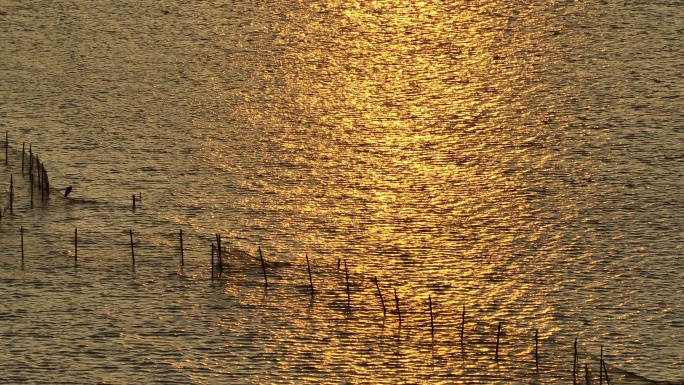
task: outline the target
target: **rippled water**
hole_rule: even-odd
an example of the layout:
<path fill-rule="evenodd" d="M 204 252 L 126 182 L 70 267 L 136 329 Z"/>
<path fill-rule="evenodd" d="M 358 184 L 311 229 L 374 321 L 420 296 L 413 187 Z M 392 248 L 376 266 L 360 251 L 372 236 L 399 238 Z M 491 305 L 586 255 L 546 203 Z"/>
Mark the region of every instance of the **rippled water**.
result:
<path fill-rule="evenodd" d="M 100 383 L 572 383 L 573 342 L 578 338 L 582 381 L 586 363 L 597 383 L 601 344 L 612 381 L 643 384 L 651 380 L 684 381 L 684 275 L 683 112 L 684 5 L 673 1 L 586 2 L 559 1 L 351 2 L 135 1 L 105 2 L 0 0 L 0 127 L 9 134 L 8 165 L 0 165 L 4 190 L 12 174 L 16 199 L 10 214 L 8 193 L 3 195 L 0 234 L 0 374 L 9 382 Z M 28 179 L 20 176 L 22 142 L 45 162 L 54 189 L 74 188 L 67 200 L 54 192 L 49 201 L 30 204 Z M 222 279 L 211 280 L 211 244 L 219 233 L 229 250 Z M 304 253 L 311 257 L 315 294 L 311 297 Z M 256 249 L 260 246 L 267 262 L 267 289 Z M 539 332 L 540 367 L 535 369 L 534 330 Z M 184 231 L 184 266 L 180 266 L 178 231 Z M 135 268 L 131 262 L 129 230 L 134 232 Z M 374 276 L 389 310 L 384 317 Z M 498 323 L 502 325 L 498 361 L 495 357 Z M 74 228 L 78 228 L 78 263 L 74 258 Z M 20 227 L 24 228 L 24 263 L 21 259 Z M 433 301 L 433 338 L 428 301 Z M 131 194 L 142 197 L 132 211 Z M 466 320 L 461 344 L 462 307 Z"/>

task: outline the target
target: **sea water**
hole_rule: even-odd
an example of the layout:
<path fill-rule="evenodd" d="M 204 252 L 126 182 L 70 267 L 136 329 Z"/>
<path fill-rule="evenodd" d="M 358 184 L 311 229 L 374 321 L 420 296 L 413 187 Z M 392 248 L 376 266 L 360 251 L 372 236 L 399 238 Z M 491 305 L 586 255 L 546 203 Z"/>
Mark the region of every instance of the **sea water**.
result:
<path fill-rule="evenodd" d="M 456 1 L 452 2 L 332 1 L 0 1 L 0 130 L 9 137 L 7 164 L 0 164 L 3 192 L 0 225 L 0 377 L 18 383 L 572 383 L 575 339 L 578 347 L 577 381 L 585 381 L 585 368 L 599 382 L 601 347 L 610 379 L 618 384 L 684 380 L 684 193 L 684 80 L 684 7 L 677 1 Z M 28 170 L 21 171 L 22 145 L 44 161 L 52 188 L 49 200 L 35 192 L 31 205 Z M 217 233 L 221 236 L 224 271 L 211 280 L 211 256 Z M 305 257 L 309 257 L 314 290 L 312 295 Z M 10 175 L 14 200 L 10 210 Z M 181 267 L 180 231 L 184 242 Z"/>

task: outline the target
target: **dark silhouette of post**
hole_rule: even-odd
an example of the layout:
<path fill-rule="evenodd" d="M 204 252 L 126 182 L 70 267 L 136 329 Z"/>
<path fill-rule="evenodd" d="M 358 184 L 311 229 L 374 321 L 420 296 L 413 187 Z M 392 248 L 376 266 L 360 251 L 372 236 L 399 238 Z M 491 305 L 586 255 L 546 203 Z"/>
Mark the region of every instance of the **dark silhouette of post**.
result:
<path fill-rule="evenodd" d="M 264 283 L 266 289 L 268 287 L 268 283 L 266 271 L 265 263 L 261 249 L 259 246 L 258 250 L 260 257 L 263 274 L 264 278 Z"/>
<path fill-rule="evenodd" d="M 399 327 L 401 327 L 402 321 L 400 309 L 399 304 L 399 299 L 397 293 L 396 288 L 394 288 L 394 294 L 396 306 L 396 309 L 398 317 Z"/>
<path fill-rule="evenodd" d="M 346 260 L 344 262 L 345 274 L 346 286 L 346 290 L 348 301 L 347 305 L 350 306 L 350 288 L 348 270 Z"/>
<path fill-rule="evenodd" d="M 184 266 L 184 257 L 183 238 L 183 233 L 181 228 L 179 235 L 180 241 L 180 248 L 181 262 L 181 266 Z"/>
<path fill-rule="evenodd" d="M 378 280 L 376 275 L 374 278 L 374 279 L 378 293 L 382 307 L 383 311 L 383 316 L 386 316 L 386 308 L 382 294 L 381 289 L 380 291 Z"/>
<path fill-rule="evenodd" d="M 310 284 L 311 295 L 313 298 L 314 292 L 314 287 L 312 279 L 312 275 L 311 271 L 310 264 L 308 256 L 308 253 L 305 253 L 306 258 L 308 275 Z"/>
<path fill-rule="evenodd" d="M 501 330 L 502 323 L 503 322 L 499 321 L 497 330 L 496 345 L 495 356 L 495 360 L 498 361 L 499 359 L 499 349 Z"/>
<path fill-rule="evenodd" d="M 431 334 L 432 340 L 434 343 L 434 325 L 433 312 L 431 296 L 430 294 L 428 298 L 429 302 L 429 308 L 430 318 Z"/>
<path fill-rule="evenodd" d="M 78 235 L 77 228 L 75 228 L 74 235 L 74 262 L 77 262 L 78 258 Z"/>
<path fill-rule="evenodd" d="M 131 230 L 129 230 L 130 240 L 131 251 L 132 261 L 132 266 L 135 266 L 135 259 L 134 250 L 133 231 Z"/>

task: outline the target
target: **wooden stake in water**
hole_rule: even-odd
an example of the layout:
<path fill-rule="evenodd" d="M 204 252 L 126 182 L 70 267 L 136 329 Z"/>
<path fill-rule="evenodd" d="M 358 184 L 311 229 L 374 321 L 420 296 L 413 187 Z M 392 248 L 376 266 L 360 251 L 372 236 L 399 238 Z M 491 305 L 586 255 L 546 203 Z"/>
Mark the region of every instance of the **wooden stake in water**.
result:
<path fill-rule="evenodd" d="M 45 187 L 44 188 L 45 194 L 47 199 L 49 199 L 50 193 L 50 188 L 49 179 L 47 171 L 43 164 L 43 171 L 44 175 L 43 179 Z"/>
<path fill-rule="evenodd" d="M 78 258 L 78 235 L 77 228 L 75 228 L 74 235 L 74 262 L 77 262 Z"/>
<path fill-rule="evenodd" d="M 606 381 L 607 384 L 610 385 L 610 382 L 608 374 L 607 367 L 604 359 L 602 363 L 603 366 L 603 370 L 605 375 Z"/>
<path fill-rule="evenodd" d="M 5 148 L 5 165 L 8 165 L 8 131 L 6 131 L 6 135 Z"/>
<path fill-rule="evenodd" d="M 42 177 L 41 166 L 37 156 L 36 157 L 36 173 L 38 188 L 41 195 L 41 202 L 43 202 L 42 179 Z"/>
<path fill-rule="evenodd" d="M 601 344 L 600 349 L 600 353 L 599 370 L 600 374 L 599 381 L 599 385 L 603 385 L 603 348 Z"/>
<path fill-rule="evenodd" d="M 501 330 L 502 323 L 503 322 L 499 321 L 497 331 L 496 345 L 495 356 L 495 360 L 498 361 L 499 359 L 499 349 Z"/>
<path fill-rule="evenodd" d="M 398 317 L 399 327 L 401 327 L 402 321 L 400 309 L 399 304 L 399 299 L 398 297 L 396 288 L 394 288 L 394 294 L 396 306 L 396 309 Z"/>
<path fill-rule="evenodd" d="M 220 279 L 222 276 L 223 268 L 222 247 L 222 241 L 221 236 L 220 234 L 216 234 L 216 246 L 217 252 L 216 252 L 218 260 L 218 275 Z"/>
<path fill-rule="evenodd" d="M 345 273 L 346 285 L 346 291 L 348 299 L 348 307 L 350 304 L 350 288 L 348 270 L 346 260 L 344 262 Z"/>
<path fill-rule="evenodd" d="M 21 247 L 21 253 L 22 267 L 24 263 L 24 233 L 23 226 L 21 226 L 20 229 Z"/>
<path fill-rule="evenodd" d="M 132 266 L 135 266 L 135 262 L 134 247 L 133 234 L 132 230 L 129 230 L 130 240 L 131 251 L 132 261 Z"/>
<path fill-rule="evenodd" d="M 32 145 L 30 142 L 29 147 L 29 168 L 30 190 L 30 203 L 32 209 L 33 207 L 34 183 L 33 164 Z"/>
<path fill-rule="evenodd" d="M 22 176 L 24 176 L 25 175 L 24 171 L 25 155 L 25 143 L 26 142 L 22 143 Z"/>
<path fill-rule="evenodd" d="M 381 303 L 383 311 L 383 316 L 386 316 L 386 308 L 382 294 L 381 289 L 380 291 L 378 280 L 376 276 L 375 275 L 374 279 L 378 293 Z"/>
<path fill-rule="evenodd" d="M 269 287 L 268 286 L 268 282 L 267 279 L 265 263 L 260 247 L 259 246 L 258 250 L 260 257 L 261 263 L 264 279 L 265 288 Z"/>
<path fill-rule="evenodd" d="M 431 332 L 431 336 L 434 343 L 434 329 L 433 312 L 432 305 L 431 296 L 430 294 L 428 298 L 429 300 L 429 306 L 430 320 Z"/>
<path fill-rule="evenodd" d="M 575 338 L 574 345 L 573 365 L 573 385 L 577 385 L 577 380 L 576 376 L 577 372 L 578 356 L 577 347 L 577 338 Z"/>
<path fill-rule="evenodd" d="M 180 241 L 180 246 L 181 262 L 181 266 L 184 266 L 184 257 L 183 238 L 183 233 L 181 228 L 179 235 Z"/>
<path fill-rule="evenodd" d="M 215 246 L 212 242 L 211 247 L 211 279 L 213 282 L 214 278 L 214 258 L 215 250 Z"/>
<path fill-rule="evenodd" d="M 586 385 L 591 385 L 589 369 L 587 364 L 585 364 L 585 375 Z"/>
<path fill-rule="evenodd" d="M 135 210 L 136 208 L 136 197 L 134 193 L 132 196 L 132 210 Z"/>
<path fill-rule="evenodd" d="M 314 287 L 312 279 L 312 275 L 311 271 L 310 264 L 308 256 L 308 253 L 305 253 L 306 258 L 308 275 L 310 283 L 311 295 L 312 297 L 314 294 Z"/>
<path fill-rule="evenodd" d="M 465 304 L 463 304 L 462 311 L 462 321 L 461 325 L 460 338 L 461 347 L 463 350 L 464 346 L 464 339 L 465 321 L 465 317 L 466 313 Z"/>
<path fill-rule="evenodd" d="M 535 367 L 538 372 L 539 369 L 539 364 L 538 345 L 538 329 L 535 329 Z"/>
<path fill-rule="evenodd" d="M 10 192 L 9 196 L 10 204 L 10 212 L 13 213 L 13 202 L 14 198 L 13 189 L 13 177 L 14 176 L 10 175 Z"/>

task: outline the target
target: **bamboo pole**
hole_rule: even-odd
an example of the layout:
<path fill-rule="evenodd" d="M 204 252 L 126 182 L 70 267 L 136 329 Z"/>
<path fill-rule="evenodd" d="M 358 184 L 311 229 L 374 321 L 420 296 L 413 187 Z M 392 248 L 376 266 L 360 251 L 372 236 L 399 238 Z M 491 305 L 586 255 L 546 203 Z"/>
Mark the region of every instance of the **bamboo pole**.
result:
<path fill-rule="evenodd" d="M 500 321 L 499 321 L 497 330 L 496 345 L 495 356 L 495 360 L 498 361 L 499 359 L 499 351 L 500 339 L 502 322 Z"/>
<path fill-rule="evenodd" d="M 434 343 L 434 323 L 433 312 L 431 296 L 430 294 L 428 298 L 429 302 L 429 308 L 430 318 L 431 334 L 432 340 Z"/>
<path fill-rule="evenodd" d="M 308 275 L 310 284 L 311 295 L 313 298 L 314 294 L 314 285 L 313 285 L 311 269 L 309 260 L 308 255 L 308 253 L 305 253 L 306 258 Z"/>
<path fill-rule="evenodd" d="M 183 233 L 181 228 L 180 231 L 179 235 L 180 243 L 180 248 L 181 262 L 181 266 L 184 266 L 184 257 L 183 238 Z"/>
<path fill-rule="evenodd" d="M 382 307 L 383 311 L 383 317 L 386 316 L 386 308 L 382 293 L 379 287 L 379 283 L 376 275 L 374 278 L 374 279 Z"/>
<path fill-rule="evenodd" d="M 131 230 L 129 230 L 130 240 L 131 251 L 132 263 L 133 268 L 135 265 L 135 261 L 134 246 L 133 235 L 133 231 Z"/>
<path fill-rule="evenodd" d="M 211 279 L 213 282 L 214 278 L 214 258 L 215 250 L 215 246 L 212 242 L 211 247 Z"/>
<path fill-rule="evenodd" d="M 538 339 L 538 329 L 535 329 L 535 367 L 538 372 L 539 368 L 539 357 L 538 350 L 539 346 Z"/>
<path fill-rule="evenodd" d="M 588 364 L 585 364 L 585 375 L 586 385 L 591 385 L 589 369 L 588 368 Z"/>
<path fill-rule="evenodd" d="M 48 173 L 46 169 L 43 164 L 43 170 L 44 176 L 43 178 L 45 187 L 44 187 L 46 198 L 47 199 L 49 199 L 50 193 L 50 187 Z"/>
<path fill-rule="evenodd" d="M 260 247 L 259 246 L 258 250 L 260 257 L 263 274 L 264 278 L 264 283 L 266 289 L 268 286 L 268 282 L 266 272 L 265 262 L 263 256 L 262 252 Z"/>
<path fill-rule="evenodd" d="M 76 263 L 78 260 L 78 235 L 77 228 L 75 228 L 74 235 L 74 262 Z"/>
<path fill-rule="evenodd" d="M 223 269 L 222 245 L 222 243 L 221 234 L 216 234 L 216 253 L 218 260 L 218 275 L 220 279 L 222 277 Z"/>
<path fill-rule="evenodd" d="M 465 319 L 466 311 L 465 304 L 463 304 L 462 309 L 462 318 L 460 334 L 460 340 L 461 348 L 464 349 L 464 337 L 465 323 Z"/>
<path fill-rule="evenodd" d="M 577 374 L 577 338 L 576 336 L 573 346 L 573 365 L 572 369 L 573 381 L 573 385 L 577 385 L 576 372 Z"/>
<path fill-rule="evenodd" d="M 348 301 L 347 305 L 350 306 L 350 288 L 348 270 L 346 260 L 344 262 L 345 274 L 346 286 L 346 290 Z"/>
<path fill-rule="evenodd" d="M 394 294 L 396 306 L 396 309 L 398 317 L 399 327 L 401 327 L 402 321 L 399 303 L 399 299 L 398 297 L 396 288 L 394 288 Z"/>
<path fill-rule="evenodd" d="M 21 255 L 22 267 L 24 264 L 24 230 L 22 225 L 20 228 L 21 247 Z"/>
<path fill-rule="evenodd" d="M 32 145 L 30 142 L 29 147 L 29 168 L 30 190 L 30 202 L 31 208 L 33 208 L 34 184 L 33 162 L 34 157 L 32 153 Z"/>
<path fill-rule="evenodd" d="M 13 213 L 13 202 L 14 198 L 13 187 L 13 177 L 14 176 L 10 175 L 10 191 L 9 198 L 10 202 L 9 209 L 10 207 L 10 212 Z"/>
<path fill-rule="evenodd" d="M 600 374 L 599 375 L 599 385 L 603 385 L 603 347 L 601 344 L 600 349 L 600 353 L 599 370 Z"/>

